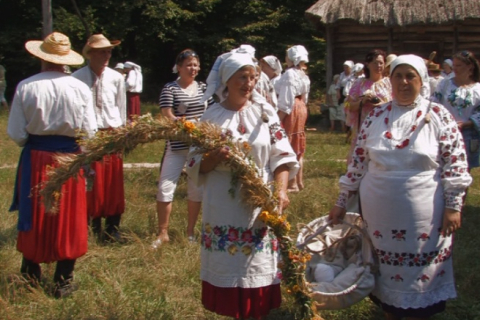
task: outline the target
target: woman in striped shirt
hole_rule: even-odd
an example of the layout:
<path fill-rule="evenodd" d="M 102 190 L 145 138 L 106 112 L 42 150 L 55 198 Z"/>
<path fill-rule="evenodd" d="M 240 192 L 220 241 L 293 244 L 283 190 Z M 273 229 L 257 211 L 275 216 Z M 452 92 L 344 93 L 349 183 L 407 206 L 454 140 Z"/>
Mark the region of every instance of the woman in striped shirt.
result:
<path fill-rule="evenodd" d="M 197 121 L 203 114 L 207 106 L 213 103 L 212 99 L 204 103 L 200 102 L 207 87 L 204 83 L 194 81 L 200 69 L 200 61 L 198 56 L 192 49 L 186 49 L 178 54 L 173 71 L 179 75 L 175 81 L 166 84 L 163 89 L 160 96 L 160 106 L 162 115 L 168 118 L 175 119 L 182 117 L 190 121 Z M 158 186 L 157 201 L 158 227 L 159 229 L 158 237 L 151 246 L 155 249 L 158 248 L 162 242 L 169 242 L 168 230 L 169 220 L 172 209 L 172 203 L 176 187 L 186 161 L 189 146 L 179 141 L 167 140 L 166 148 L 161 168 L 160 178 Z M 194 233 L 194 229 L 201 206 L 202 193 L 202 189 L 196 186 L 188 178 L 188 215 L 187 236 L 191 242 L 195 241 Z"/>

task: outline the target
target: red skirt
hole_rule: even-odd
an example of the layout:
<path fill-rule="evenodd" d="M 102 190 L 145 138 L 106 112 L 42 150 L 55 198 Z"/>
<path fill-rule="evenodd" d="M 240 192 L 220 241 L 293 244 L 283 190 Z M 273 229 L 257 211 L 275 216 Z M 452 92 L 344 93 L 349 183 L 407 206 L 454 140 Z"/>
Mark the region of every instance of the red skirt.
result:
<path fill-rule="evenodd" d="M 281 291 L 280 284 L 257 288 L 250 288 L 230 287 L 226 288 L 214 286 L 205 281 L 202 281 L 202 302 L 206 310 L 214 312 L 218 314 L 235 318 L 244 318 L 242 319 L 253 318 L 258 319 L 267 315 L 273 309 L 279 308 L 281 304 Z"/>
<path fill-rule="evenodd" d="M 104 156 L 103 160 L 92 163 L 91 168 L 93 171 L 93 183 L 92 190 L 87 192 L 88 216 L 94 218 L 113 216 L 124 213 L 125 209 L 124 184 L 123 169 L 123 160 L 120 155 L 114 154 Z"/>
<path fill-rule="evenodd" d="M 140 93 L 127 92 L 127 115 L 129 119 L 130 119 L 132 115 L 140 115 Z"/>
<path fill-rule="evenodd" d="M 32 196 L 32 228 L 28 231 L 19 231 L 17 238 L 17 248 L 23 255 L 26 259 L 31 260 L 36 263 L 48 263 L 61 260 L 70 259 L 76 259 L 87 253 L 87 243 L 88 235 L 85 181 L 82 171 L 76 179 L 70 178 L 62 187 L 62 195 L 60 199 L 59 212 L 54 215 L 46 212 L 42 200 L 39 196 Z M 35 186 L 42 182 L 46 181 L 46 167 L 54 164 L 53 156 L 57 153 L 42 151 L 31 150 L 31 155 L 32 159 L 31 164 L 31 185 Z"/>
<path fill-rule="evenodd" d="M 304 102 L 301 98 L 301 96 L 297 96 L 295 99 L 294 105 L 292 109 L 292 112 L 283 119 L 282 124 L 288 136 L 291 146 L 299 159 L 305 152 L 306 148 L 306 143 L 305 126 L 308 114 L 307 108 Z"/>

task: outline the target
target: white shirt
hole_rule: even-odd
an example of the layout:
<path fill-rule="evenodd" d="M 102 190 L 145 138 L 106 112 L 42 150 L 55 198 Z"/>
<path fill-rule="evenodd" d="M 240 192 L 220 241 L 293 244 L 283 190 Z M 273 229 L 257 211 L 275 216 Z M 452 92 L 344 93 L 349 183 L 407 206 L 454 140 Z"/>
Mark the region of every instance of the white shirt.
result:
<path fill-rule="evenodd" d="M 126 97 L 124 80 L 121 74 L 114 70 L 107 67 L 99 78 L 97 77 L 89 67 L 85 66 L 72 74 L 72 76 L 82 81 L 90 88 L 93 99 L 94 111 L 95 109 L 97 123 L 99 128 L 113 128 L 125 125 L 126 121 Z M 97 96 L 97 90 L 99 93 Z"/>
<path fill-rule="evenodd" d="M 308 96 L 310 89 L 310 80 L 303 70 L 298 69 L 294 68 L 289 68 L 281 77 L 277 85 L 279 90 L 278 93 L 278 102 L 277 106 L 278 110 L 285 112 L 286 114 L 290 114 L 292 110 L 296 97 L 301 95 L 306 105 L 308 101 Z"/>
<path fill-rule="evenodd" d="M 68 75 L 53 71 L 46 71 L 33 76 L 20 82 L 16 89 L 10 112 L 7 131 L 9 136 L 20 146 L 24 146 L 30 134 L 39 135 L 60 135 L 73 137 L 77 135 L 76 130 L 81 129 L 86 131 L 91 137 L 97 129 L 91 93 L 88 87 L 82 82 Z"/>
<path fill-rule="evenodd" d="M 133 69 L 131 70 L 130 70 L 126 78 L 126 90 L 129 92 L 136 93 L 140 93 L 142 92 L 143 84 L 143 78 L 142 74 L 139 70 Z"/>

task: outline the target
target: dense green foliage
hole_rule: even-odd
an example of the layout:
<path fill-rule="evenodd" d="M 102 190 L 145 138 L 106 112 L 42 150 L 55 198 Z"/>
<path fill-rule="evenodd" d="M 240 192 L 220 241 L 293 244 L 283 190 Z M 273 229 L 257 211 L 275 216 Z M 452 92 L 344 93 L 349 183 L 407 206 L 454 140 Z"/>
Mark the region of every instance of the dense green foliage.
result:
<path fill-rule="evenodd" d="M 208 74 L 209 68 L 219 54 L 245 43 L 253 45 L 257 50 L 256 54 L 257 58 L 272 54 L 283 60 L 287 48 L 292 45 L 303 44 L 310 53 L 310 73 L 313 94 L 324 87 L 324 73 L 323 60 L 325 48 L 321 33 L 312 26 L 305 18 L 304 11 L 316 1 L 310 0 L 238 0 L 234 1 L 220 0 L 138 0 L 134 1 L 120 0 L 84 0 L 76 2 L 82 16 L 85 20 L 91 33 L 103 33 L 110 39 L 122 39 L 122 45 L 115 49 L 111 61 L 112 66 L 117 62 L 131 60 L 143 66 L 145 80 L 143 100 L 156 100 L 161 87 L 165 83 L 174 79 L 171 69 L 177 53 L 186 48 L 192 48 L 198 52 L 202 60 L 202 69 L 199 79 L 204 80 Z M 39 71 L 39 63 L 22 48 L 27 40 L 41 38 L 42 21 L 41 2 L 30 0 L 0 0 L 0 11 L 2 15 L 0 22 L 0 63 L 7 68 L 7 99 L 12 98 L 14 87 L 19 81 Z M 87 37 L 87 33 L 75 10 L 71 0 L 52 0 L 53 22 L 54 30 L 68 34 L 76 51 L 81 51 Z"/>

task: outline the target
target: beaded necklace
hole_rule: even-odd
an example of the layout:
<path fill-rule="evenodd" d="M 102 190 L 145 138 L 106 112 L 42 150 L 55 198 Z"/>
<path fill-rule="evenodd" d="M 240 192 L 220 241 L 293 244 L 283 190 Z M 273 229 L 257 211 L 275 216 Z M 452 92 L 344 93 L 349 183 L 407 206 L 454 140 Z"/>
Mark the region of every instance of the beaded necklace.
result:
<path fill-rule="evenodd" d="M 413 116 L 412 125 L 408 126 L 406 132 L 404 129 L 400 138 L 394 137 L 392 133 L 392 121 L 390 121 L 391 117 L 392 107 L 392 102 L 386 107 L 388 113 L 384 120 L 385 125 L 387 126 L 387 130 L 384 135 L 386 138 L 396 143 L 395 147 L 398 149 L 402 149 L 408 146 L 410 142 L 411 137 L 418 127 L 420 123 L 423 112 L 420 110 L 412 112 Z M 430 123 L 430 110 L 431 100 L 427 110 L 427 112 L 424 118 L 425 123 Z M 413 104 L 415 109 L 417 108 L 418 100 Z"/>

